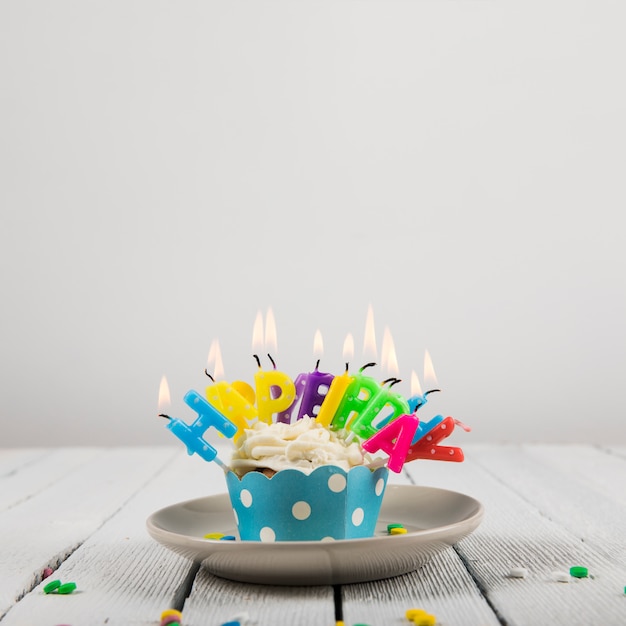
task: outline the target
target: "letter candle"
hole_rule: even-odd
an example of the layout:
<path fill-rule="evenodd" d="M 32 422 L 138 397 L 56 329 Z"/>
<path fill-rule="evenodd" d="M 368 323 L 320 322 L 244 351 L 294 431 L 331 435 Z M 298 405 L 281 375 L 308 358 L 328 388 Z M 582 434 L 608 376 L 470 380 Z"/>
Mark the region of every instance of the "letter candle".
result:
<path fill-rule="evenodd" d="M 373 378 L 363 375 L 364 369 L 377 365 L 372 362 L 366 364 L 359 369 L 359 374 L 353 376 L 350 383 L 347 387 L 332 420 L 331 425 L 333 429 L 337 430 L 347 428 L 356 415 L 365 410 L 369 402 L 381 390 L 380 386 Z M 347 376 L 347 368 L 345 374 Z"/>
<path fill-rule="evenodd" d="M 386 418 L 386 422 L 391 422 L 402 414 L 410 414 L 409 407 L 405 399 L 399 394 L 392 392 L 390 388 L 401 380 L 394 378 L 384 381 L 375 394 L 367 401 L 366 405 L 362 411 L 357 411 L 357 415 L 347 426 L 352 433 L 362 439 L 369 439 L 379 430 L 380 426 L 374 426 L 374 422 L 384 408 L 388 407 L 392 409 L 392 413 L 390 417 Z M 386 382 L 391 382 L 389 389 L 383 386 Z"/>
<path fill-rule="evenodd" d="M 238 439 L 245 429 L 249 427 L 252 422 L 256 420 L 258 413 L 254 404 L 255 400 L 254 390 L 246 383 L 242 381 L 236 381 L 231 384 L 225 381 L 216 382 L 216 378 L 223 375 L 224 370 L 219 342 L 214 340 L 211 346 L 208 359 L 209 366 L 213 361 L 215 370 L 212 376 L 205 367 L 205 373 L 214 384 L 207 386 L 205 390 L 205 394 L 208 401 L 212 406 L 223 414 L 236 425 L 237 431 L 234 436 L 234 440 Z"/>
<path fill-rule="evenodd" d="M 222 462 L 217 455 L 217 450 L 204 439 L 204 434 L 209 428 L 214 427 L 223 435 L 229 438 L 234 436 L 237 427 L 195 391 L 191 390 L 185 396 L 183 401 L 199 415 L 190 426 L 178 418 L 173 418 L 161 412 L 159 415 L 168 419 L 168 429 L 187 446 L 188 455 L 196 453 L 206 461 L 215 461 L 225 472 L 229 471 L 228 466 Z M 169 396 L 169 389 L 167 395 Z"/>
<path fill-rule="evenodd" d="M 319 367 L 320 359 L 318 359 L 314 370 L 308 374 L 304 380 L 304 390 L 298 414 L 298 419 L 302 419 L 306 415 L 312 418 L 317 416 L 323 402 L 329 391 L 330 386 L 335 376 L 329 373 L 319 372 Z M 323 353 L 323 346 L 322 337 L 319 329 L 314 336 L 314 354 L 321 356 Z"/>
<path fill-rule="evenodd" d="M 399 473 L 403 467 L 415 433 L 419 423 L 419 419 L 413 414 L 403 414 L 396 419 L 390 422 L 368 439 L 361 444 L 366 451 L 374 453 L 381 449 L 389 455 L 387 466 L 390 470 Z"/>
<path fill-rule="evenodd" d="M 330 427 L 348 388 L 354 380 L 353 376 L 349 375 L 349 359 L 352 358 L 354 351 L 354 341 L 352 335 L 348 334 L 344 341 L 343 353 L 344 359 L 347 359 L 344 374 L 334 377 L 327 394 L 316 417 L 317 422 L 326 427 Z"/>
<path fill-rule="evenodd" d="M 437 445 L 440 441 L 450 436 L 455 428 L 456 422 L 452 417 L 446 417 L 423 437 L 417 443 L 413 443 L 409 448 L 405 461 L 407 462 L 419 459 L 426 459 L 446 461 L 460 462 L 464 460 L 464 455 L 461 448 L 455 447 L 441 446 Z"/>
<path fill-rule="evenodd" d="M 237 381 L 232 385 L 225 381 L 216 382 L 213 376 L 205 369 L 205 374 L 215 383 L 206 387 L 205 394 L 208 401 L 213 407 L 220 411 L 232 422 L 236 425 L 237 430 L 234 436 L 235 442 L 243 433 L 244 429 L 249 428 L 251 424 L 258 416 L 258 412 L 254 404 L 255 394 L 251 387 L 242 381 Z M 248 398 L 241 394 L 235 387 L 236 383 L 243 392 L 245 384 L 249 389 Z"/>
<path fill-rule="evenodd" d="M 258 419 L 271 425 L 274 414 L 283 411 L 291 405 L 295 398 L 295 386 L 292 380 L 284 373 L 276 370 L 276 364 L 268 353 L 268 357 L 272 363 L 274 369 L 270 371 L 262 370 L 259 358 L 256 354 L 253 355 L 257 362 L 259 368 L 254 377 L 256 388 Z"/>

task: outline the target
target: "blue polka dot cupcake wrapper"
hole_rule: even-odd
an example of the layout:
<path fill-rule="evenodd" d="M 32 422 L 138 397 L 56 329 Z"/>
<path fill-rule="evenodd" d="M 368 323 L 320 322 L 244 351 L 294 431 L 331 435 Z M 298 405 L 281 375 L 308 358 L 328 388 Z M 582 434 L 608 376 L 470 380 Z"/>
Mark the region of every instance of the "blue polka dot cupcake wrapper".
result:
<path fill-rule="evenodd" d="M 347 472 L 336 466 L 324 466 L 316 469 L 308 475 L 294 469 L 282 470 L 270 478 L 259 472 L 249 472 L 241 479 L 230 471 L 226 477 L 230 498 L 241 539 L 251 541 L 319 541 L 371 537 L 374 533 L 388 477 L 388 469 L 383 467 L 373 471 L 360 465 Z"/>

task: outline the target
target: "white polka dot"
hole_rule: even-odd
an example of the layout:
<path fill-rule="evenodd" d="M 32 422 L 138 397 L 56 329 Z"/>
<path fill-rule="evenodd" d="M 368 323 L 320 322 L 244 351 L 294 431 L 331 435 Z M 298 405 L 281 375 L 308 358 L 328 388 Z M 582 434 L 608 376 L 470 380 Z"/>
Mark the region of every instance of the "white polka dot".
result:
<path fill-rule="evenodd" d="M 346 480 L 345 476 L 339 473 L 334 473 L 329 477 L 328 482 L 328 486 L 331 491 L 338 493 L 344 490 L 346 486 Z"/>
<path fill-rule="evenodd" d="M 324 537 L 320 540 L 323 542 L 330 542 L 335 541 L 335 538 L 330 536 L 326 536 L 328 537 Z"/>
<path fill-rule="evenodd" d="M 358 526 L 363 522 L 364 518 L 364 510 L 361 508 L 357 508 L 353 511 L 352 516 L 352 523 L 354 526 Z"/>
<path fill-rule="evenodd" d="M 385 483 L 384 479 L 380 478 L 377 482 L 375 486 L 375 492 L 377 496 L 380 496 L 383 491 L 385 484 Z"/>
<path fill-rule="evenodd" d="M 296 519 L 301 520 L 305 520 L 310 516 L 311 512 L 311 507 L 307 502 L 303 501 L 298 501 L 293 505 L 292 510 L 292 514 Z"/>
<path fill-rule="evenodd" d="M 243 489 L 240 493 L 240 499 L 244 507 L 248 508 L 251 506 L 252 502 L 252 496 L 251 492 L 246 489 Z"/>
<path fill-rule="evenodd" d="M 263 527 L 260 532 L 260 538 L 262 542 L 274 542 L 275 540 L 275 533 L 272 528 L 268 527 Z"/>

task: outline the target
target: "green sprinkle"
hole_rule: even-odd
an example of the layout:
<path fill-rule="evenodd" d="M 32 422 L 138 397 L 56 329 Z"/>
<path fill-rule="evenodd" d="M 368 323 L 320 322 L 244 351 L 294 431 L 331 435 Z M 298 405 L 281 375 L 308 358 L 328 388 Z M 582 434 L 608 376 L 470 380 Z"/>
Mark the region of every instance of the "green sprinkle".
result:
<path fill-rule="evenodd" d="M 61 581 L 59 580 L 53 580 L 44 586 L 43 590 L 45 594 L 48 594 L 58 589 L 61 585 Z"/>
<path fill-rule="evenodd" d="M 76 583 L 72 582 L 68 582 L 70 583 L 65 583 L 58 587 L 57 592 L 60 594 L 69 594 L 73 592 L 76 588 L 77 587 Z"/>
<path fill-rule="evenodd" d="M 580 578 L 584 578 L 588 577 L 589 573 L 588 572 L 588 568 L 580 566 L 574 566 L 570 568 L 570 575 L 573 577 Z"/>
<path fill-rule="evenodd" d="M 404 528 L 402 524 L 396 523 L 391 523 L 387 525 L 387 530 L 388 534 L 393 528 Z"/>

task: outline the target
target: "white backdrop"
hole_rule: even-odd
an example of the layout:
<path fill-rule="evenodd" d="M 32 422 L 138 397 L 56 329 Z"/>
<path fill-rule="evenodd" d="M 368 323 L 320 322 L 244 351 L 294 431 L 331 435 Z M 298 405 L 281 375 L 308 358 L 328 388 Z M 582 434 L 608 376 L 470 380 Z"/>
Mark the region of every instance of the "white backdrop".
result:
<path fill-rule="evenodd" d="M 625 201 L 626 90 L 623 78 L 626 4 L 601 0 L 556 2 L 438 1 L 153 1 L 5 0 L 0 4 L 1 414 L 0 446 L 175 443 L 156 415 L 159 380 L 166 374 L 172 391 L 171 413 L 187 420 L 194 416 L 181 400 L 188 388 L 204 389 L 204 369 L 212 338 L 221 340 L 226 379 L 253 379 L 252 326 L 257 310 L 274 309 L 278 333 L 277 366 L 294 376 L 313 367 L 313 335 L 319 327 L 326 347 L 321 370 L 341 372 L 343 337 L 353 331 L 357 346 L 354 369 L 363 364 L 361 350 L 367 306 L 372 303 L 379 346 L 386 325 L 394 337 L 402 382 L 396 389 L 407 392 L 411 368 L 421 374 L 424 350 L 431 353 L 442 394 L 432 395 L 422 417 L 445 412 L 473 426 L 473 435 L 455 435 L 455 441 L 584 441 L 626 443 L 623 377 L 626 370 L 626 303 L 624 233 L 618 220 Z"/>

